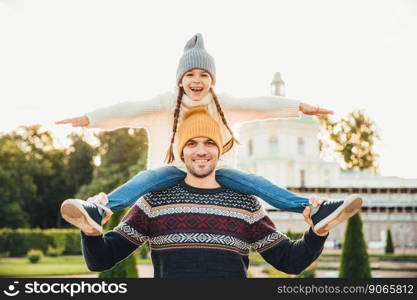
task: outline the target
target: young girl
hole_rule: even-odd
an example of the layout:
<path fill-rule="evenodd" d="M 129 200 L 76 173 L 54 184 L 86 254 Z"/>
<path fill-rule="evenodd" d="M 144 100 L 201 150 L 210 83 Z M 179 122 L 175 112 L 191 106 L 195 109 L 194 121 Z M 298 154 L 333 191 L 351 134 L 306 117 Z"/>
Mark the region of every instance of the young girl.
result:
<path fill-rule="evenodd" d="M 173 151 L 176 141 L 176 131 L 184 113 L 195 106 L 204 106 L 214 118 L 222 124 L 225 143 L 220 167 L 216 171 L 216 179 L 221 185 L 236 191 L 257 196 L 261 198 L 273 206 L 282 210 L 301 213 L 309 203 L 309 199 L 301 197 L 275 185 L 262 177 L 229 168 L 234 166 L 234 146 L 237 142 L 231 129 L 234 124 L 246 121 L 278 118 L 299 117 L 299 111 L 308 115 L 329 114 L 333 112 L 289 99 L 275 96 L 251 98 L 235 98 L 228 95 L 217 95 L 213 89 L 216 82 L 216 73 L 214 59 L 205 49 L 202 36 L 199 32 L 187 42 L 176 73 L 177 87 L 177 95 L 167 92 L 147 101 L 127 102 L 96 110 L 83 116 L 60 121 L 56 124 L 71 124 L 75 127 L 85 127 L 112 130 L 123 127 L 147 128 L 149 143 L 148 158 L 148 170 L 141 172 L 108 195 L 101 193 L 84 201 L 66 201 L 61 210 L 65 219 L 85 232 L 95 235 L 102 234 L 102 226 L 112 214 L 112 210 L 118 210 L 132 205 L 138 198 L 147 193 L 168 188 L 182 181 L 185 177 L 181 161 Z M 169 166 L 163 166 L 164 159 L 167 164 L 176 164 Z"/>

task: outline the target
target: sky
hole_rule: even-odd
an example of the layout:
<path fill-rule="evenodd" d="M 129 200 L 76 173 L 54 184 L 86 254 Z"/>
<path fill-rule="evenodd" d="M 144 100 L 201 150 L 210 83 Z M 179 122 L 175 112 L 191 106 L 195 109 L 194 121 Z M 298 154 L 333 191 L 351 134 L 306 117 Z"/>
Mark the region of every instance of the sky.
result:
<path fill-rule="evenodd" d="M 186 41 L 199 31 L 203 34 L 207 51 L 215 57 L 217 72 L 217 91 L 239 96 L 258 96 L 270 94 L 270 83 L 275 72 L 280 72 L 286 84 L 286 97 L 335 110 L 335 119 L 346 116 L 352 110 L 361 109 L 377 124 L 381 138 L 375 149 L 379 155 L 380 174 L 417 179 L 417 146 L 416 135 L 417 91 L 415 81 L 417 77 L 417 0 L 318 0 L 194 1 L 182 0 L 168 1 L 48 0 L 26 1 L 0 0 L 0 132 L 8 132 L 22 125 L 40 124 L 57 136 L 58 144 L 65 145 L 65 136 L 73 131 L 90 135 L 92 130 L 53 125 L 55 121 L 84 114 L 95 109 L 124 101 L 145 100 L 173 88 L 175 84 L 175 72 Z"/>

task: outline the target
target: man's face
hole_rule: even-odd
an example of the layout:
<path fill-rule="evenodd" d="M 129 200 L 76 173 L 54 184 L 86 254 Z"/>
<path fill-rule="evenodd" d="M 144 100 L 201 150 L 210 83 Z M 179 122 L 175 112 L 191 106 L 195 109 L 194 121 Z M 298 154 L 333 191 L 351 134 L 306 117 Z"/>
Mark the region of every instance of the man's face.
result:
<path fill-rule="evenodd" d="M 189 140 L 185 145 L 182 156 L 187 169 L 193 176 L 201 178 L 205 177 L 211 174 L 214 170 L 217 164 L 219 155 L 219 150 L 216 145 L 211 139 L 204 137 L 198 137 Z"/>

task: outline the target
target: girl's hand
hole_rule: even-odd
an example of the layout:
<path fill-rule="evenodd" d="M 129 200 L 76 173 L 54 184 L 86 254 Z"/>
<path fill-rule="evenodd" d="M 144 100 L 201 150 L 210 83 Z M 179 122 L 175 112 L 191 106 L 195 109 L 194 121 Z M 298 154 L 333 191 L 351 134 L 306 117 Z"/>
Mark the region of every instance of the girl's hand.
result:
<path fill-rule="evenodd" d="M 314 195 L 310 195 L 309 200 L 310 205 L 314 206 L 312 207 L 317 207 L 321 205 L 324 201 L 328 201 L 326 199 L 317 197 L 317 196 L 313 194 Z"/>
<path fill-rule="evenodd" d="M 303 113 L 307 115 L 318 115 L 333 114 L 333 111 L 322 108 L 321 108 L 318 106 L 313 106 L 301 102 L 299 108 L 299 110 Z"/>
<path fill-rule="evenodd" d="M 69 118 L 71 119 L 66 119 L 59 121 L 55 122 L 55 124 L 70 124 L 74 127 L 85 127 L 89 125 L 89 120 L 87 116 L 79 116 L 81 117 Z"/>

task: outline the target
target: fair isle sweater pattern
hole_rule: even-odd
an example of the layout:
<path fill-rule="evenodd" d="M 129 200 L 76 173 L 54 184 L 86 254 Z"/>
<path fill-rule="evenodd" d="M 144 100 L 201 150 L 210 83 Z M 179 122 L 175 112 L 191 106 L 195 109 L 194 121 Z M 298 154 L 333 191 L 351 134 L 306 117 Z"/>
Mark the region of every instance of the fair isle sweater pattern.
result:
<path fill-rule="evenodd" d="M 150 193 L 139 199 L 122 221 L 114 230 L 135 245 L 139 246 L 148 240 L 152 250 L 156 251 L 180 249 L 210 249 L 230 251 L 243 255 L 248 255 L 251 248 L 259 252 L 267 250 L 288 238 L 276 230 L 273 223 L 267 216 L 256 198 L 252 196 L 238 193 L 226 188 L 205 191 L 201 189 L 193 189 L 182 182 L 173 187 L 162 191 Z"/>

